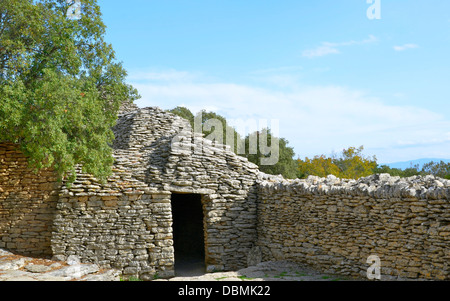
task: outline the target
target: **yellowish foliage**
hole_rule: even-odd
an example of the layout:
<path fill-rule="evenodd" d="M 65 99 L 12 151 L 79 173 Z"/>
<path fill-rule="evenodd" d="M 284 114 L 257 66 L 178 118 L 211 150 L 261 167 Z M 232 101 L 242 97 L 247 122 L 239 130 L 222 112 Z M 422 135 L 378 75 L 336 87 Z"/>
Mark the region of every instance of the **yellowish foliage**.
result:
<path fill-rule="evenodd" d="M 313 159 L 305 158 L 305 160 L 298 159 L 298 177 L 305 178 L 310 175 L 325 177 L 331 174 L 340 178 L 344 178 L 359 179 L 357 178 L 368 176 L 372 174 L 377 166 L 376 157 L 364 157 L 362 153 L 365 148 L 362 146 L 358 148 L 352 147 L 343 150 L 340 157 L 327 157 L 324 155 L 314 157 Z"/>

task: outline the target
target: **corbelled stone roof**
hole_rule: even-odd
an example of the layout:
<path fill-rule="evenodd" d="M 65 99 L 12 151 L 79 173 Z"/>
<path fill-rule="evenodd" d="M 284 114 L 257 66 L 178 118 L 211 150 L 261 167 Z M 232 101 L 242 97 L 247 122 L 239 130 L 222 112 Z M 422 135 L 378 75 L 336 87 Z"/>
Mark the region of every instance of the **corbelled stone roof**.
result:
<path fill-rule="evenodd" d="M 189 191 L 194 190 L 212 191 L 217 189 L 218 183 L 224 183 L 228 182 L 255 179 L 258 167 L 244 158 L 235 154 L 225 145 L 215 144 L 208 140 L 203 138 L 201 134 L 194 133 L 188 121 L 178 116 L 155 107 L 133 109 L 121 114 L 114 130 L 116 140 L 114 144 L 115 154 L 118 160 L 125 160 L 121 154 L 124 149 L 135 153 L 140 159 L 139 166 L 133 166 L 133 174 L 137 179 L 146 183 L 151 186 L 160 185 L 169 190 L 184 191 L 187 186 Z M 131 156 L 128 152 L 125 156 Z"/>
<path fill-rule="evenodd" d="M 127 103 L 121 109 L 116 126 L 113 129 L 115 140 L 113 144 L 115 163 L 113 167 L 113 174 L 108 180 L 108 189 L 116 193 L 136 187 L 156 188 L 160 190 L 196 193 L 214 193 L 220 187 L 226 191 L 226 186 L 236 187 L 245 182 L 245 187 L 252 186 L 259 171 L 257 166 L 246 159 L 233 153 L 228 146 L 214 143 L 193 132 L 189 122 L 185 119 L 156 107 L 139 108 L 133 104 Z M 95 181 L 92 176 L 80 174 L 74 184 L 69 190 L 75 189 L 77 193 L 86 193 L 89 188 L 96 188 L 91 185 L 84 185 L 83 183 Z"/>

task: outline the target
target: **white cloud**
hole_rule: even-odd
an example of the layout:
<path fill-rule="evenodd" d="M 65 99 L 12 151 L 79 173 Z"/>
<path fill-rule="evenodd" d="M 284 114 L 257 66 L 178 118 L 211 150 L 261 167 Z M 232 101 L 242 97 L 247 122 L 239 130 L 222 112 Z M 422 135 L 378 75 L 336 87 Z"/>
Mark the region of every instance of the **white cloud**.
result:
<path fill-rule="evenodd" d="M 369 38 L 361 41 L 353 41 L 355 40 L 345 42 L 335 43 L 326 42 L 322 42 L 321 46 L 303 51 L 302 55 L 305 57 L 310 58 L 319 57 L 331 54 L 339 54 L 340 52 L 339 48 L 347 46 L 358 45 L 369 44 L 375 42 L 379 40 L 374 36 L 369 34 Z"/>
<path fill-rule="evenodd" d="M 420 47 L 416 44 L 405 44 L 401 46 L 393 46 L 394 50 L 399 51 L 404 51 L 408 49 L 412 49 Z"/>
<path fill-rule="evenodd" d="M 305 57 L 310 58 L 319 57 L 331 54 L 338 54 L 341 52 L 336 48 L 338 47 L 323 44 L 323 45 L 318 47 L 314 49 L 310 49 L 303 51 L 302 55 Z"/>
<path fill-rule="evenodd" d="M 303 71 L 303 67 L 299 66 L 284 66 L 284 67 L 264 69 L 260 70 L 253 71 L 248 73 L 247 78 L 259 84 L 264 84 L 267 88 L 267 86 L 271 86 L 285 88 L 296 86 L 301 79 L 304 75 Z"/>
<path fill-rule="evenodd" d="M 423 108 L 404 105 L 390 105 L 377 98 L 360 91 L 338 86 L 317 86 L 301 87 L 295 86 L 289 89 L 275 90 L 240 84 L 221 82 L 208 82 L 198 79 L 176 82 L 152 81 L 132 83 L 139 91 L 143 98 L 135 102 L 139 107 L 158 106 L 164 109 L 170 109 L 179 106 L 185 106 L 195 113 L 203 109 L 214 111 L 230 119 L 256 119 L 279 120 L 280 136 L 287 139 L 300 157 L 328 154 L 333 150 L 338 152 L 347 147 L 365 145 L 367 152 L 373 151 L 372 155 L 377 155 L 381 162 L 388 162 L 415 159 L 420 155 L 419 150 L 430 156 L 437 152 L 447 153 L 446 157 L 450 158 L 448 147 L 450 120 L 446 120 L 442 115 Z M 167 78 L 163 73 L 156 78 Z"/>

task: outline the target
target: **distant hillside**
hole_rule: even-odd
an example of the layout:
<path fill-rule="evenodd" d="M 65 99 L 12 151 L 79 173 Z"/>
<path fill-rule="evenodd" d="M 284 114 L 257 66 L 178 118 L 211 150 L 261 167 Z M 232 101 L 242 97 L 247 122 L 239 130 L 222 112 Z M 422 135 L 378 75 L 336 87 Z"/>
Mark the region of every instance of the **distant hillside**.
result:
<path fill-rule="evenodd" d="M 392 168 L 405 169 L 418 164 L 419 165 L 419 169 L 422 169 L 423 165 L 430 162 L 438 162 L 442 161 L 446 163 L 450 163 L 450 159 L 430 158 L 421 158 L 423 159 L 410 160 L 412 161 L 396 162 L 387 164 L 383 164 L 381 165 L 386 165 Z"/>

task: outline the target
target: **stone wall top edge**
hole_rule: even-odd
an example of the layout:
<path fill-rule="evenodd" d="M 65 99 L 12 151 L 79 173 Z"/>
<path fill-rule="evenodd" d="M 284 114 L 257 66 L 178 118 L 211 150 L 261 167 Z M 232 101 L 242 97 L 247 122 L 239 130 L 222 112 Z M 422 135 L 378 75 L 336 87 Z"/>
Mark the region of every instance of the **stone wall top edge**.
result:
<path fill-rule="evenodd" d="M 426 176 L 416 176 L 405 178 L 401 178 L 397 176 L 391 176 L 388 174 L 376 174 L 356 180 L 354 179 L 341 179 L 331 175 L 327 177 L 323 178 L 315 176 L 310 176 L 306 179 L 299 179 L 291 180 L 285 179 L 280 176 L 273 176 L 260 173 L 258 176 L 258 185 L 261 190 L 287 192 L 309 195 L 364 195 L 372 197 L 385 198 L 394 198 L 399 197 L 423 199 L 446 199 L 450 201 L 450 180 L 444 179 L 430 175 Z"/>

